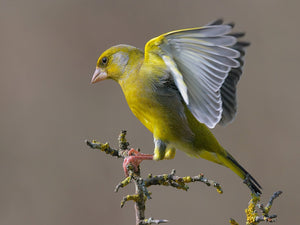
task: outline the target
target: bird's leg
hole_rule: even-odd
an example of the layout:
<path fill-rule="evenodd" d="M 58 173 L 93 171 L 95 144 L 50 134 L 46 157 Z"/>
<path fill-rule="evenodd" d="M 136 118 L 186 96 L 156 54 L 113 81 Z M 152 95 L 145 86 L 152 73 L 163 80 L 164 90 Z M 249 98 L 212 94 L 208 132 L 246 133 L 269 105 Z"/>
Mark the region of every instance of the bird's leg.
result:
<path fill-rule="evenodd" d="M 176 149 L 173 147 L 167 147 L 164 159 L 173 159 L 174 158 L 176 153 Z"/>
<path fill-rule="evenodd" d="M 154 140 L 155 146 L 153 159 L 156 160 L 161 160 L 165 158 L 166 150 L 167 145 L 162 140 L 154 138 Z"/>
<path fill-rule="evenodd" d="M 126 178 L 129 174 L 128 173 L 128 166 L 131 165 L 133 166 L 133 170 L 136 172 L 138 171 L 138 167 L 140 163 L 144 160 L 153 160 L 153 155 L 149 154 L 145 154 L 141 153 L 140 152 L 135 150 L 136 149 L 132 149 L 128 151 L 128 156 L 125 157 L 123 163 L 123 167 Z"/>

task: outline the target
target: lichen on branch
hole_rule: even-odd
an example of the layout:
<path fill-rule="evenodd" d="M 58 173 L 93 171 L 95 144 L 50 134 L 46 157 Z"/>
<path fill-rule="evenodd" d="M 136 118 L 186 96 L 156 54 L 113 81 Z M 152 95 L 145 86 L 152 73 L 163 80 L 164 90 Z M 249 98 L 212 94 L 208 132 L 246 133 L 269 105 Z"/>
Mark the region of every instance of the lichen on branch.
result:
<path fill-rule="evenodd" d="M 260 196 L 253 193 L 252 196 L 251 200 L 249 202 L 248 207 L 245 211 L 246 215 L 246 225 L 256 225 L 263 221 L 266 222 L 275 222 L 277 217 L 277 215 L 273 214 L 274 215 L 269 215 L 270 210 L 273 204 L 273 201 L 277 198 L 282 194 L 282 191 L 276 191 L 270 198 L 269 202 L 268 202 L 266 208 L 262 203 L 258 203 L 260 202 Z M 238 224 L 234 219 L 230 219 L 230 224 L 233 225 L 238 225 Z"/>
<path fill-rule="evenodd" d="M 135 201 L 136 220 L 136 224 L 140 225 L 147 224 L 156 224 L 169 222 L 166 220 L 156 220 L 151 217 L 147 219 L 145 217 L 146 201 L 151 198 L 151 192 L 147 191 L 149 187 L 155 185 L 169 186 L 178 189 L 187 191 L 189 188 L 188 183 L 201 182 L 209 186 L 215 187 L 218 193 L 223 193 L 222 189 L 219 183 L 209 179 L 205 178 L 202 173 L 196 176 L 187 176 L 181 177 L 175 175 L 175 168 L 169 174 L 155 175 L 149 174 L 147 178 L 143 179 L 140 175 L 140 167 L 136 171 L 131 164 L 127 165 L 128 172 L 128 176 L 117 185 L 115 189 L 115 192 L 131 183 L 134 183 L 136 192 L 134 194 L 125 196 L 121 202 L 121 207 L 123 207 L 127 201 Z M 90 141 L 86 140 L 86 144 L 93 149 L 98 149 L 112 156 L 126 160 L 131 155 L 127 154 L 131 151 L 129 148 L 129 144 L 126 139 L 126 131 L 122 131 L 119 136 L 119 149 L 115 149 L 111 147 L 108 143 L 102 143 L 94 140 Z"/>
<path fill-rule="evenodd" d="M 118 139 L 119 143 L 119 149 L 111 148 L 108 143 L 102 143 L 94 140 L 90 141 L 86 140 L 86 144 L 93 149 L 98 149 L 112 156 L 119 158 L 123 158 L 123 166 L 126 165 L 124 169 L 125 173 L 127 176 L 116 186 L 115 191 L 116 192 L 121 188 L 125 187 L 131 183 L 134 183 L 135 187 L 135 193 L 124 197 L 121 202 L 121 207 L 123 207 L 127 201 L 134 201 L 135 203 L 136 224 L 139 225 L 154 224 L 167 223 L 167 220 L 158 220 L 151 217 L 147 219 L 145 217 L 146 201 L 151 199 L 151 192 L 147 190 L 150 186 L 157 185 L 167 186 L 186 191 L 189 189 L 188 183 L 201 182 L 216 189 L 218 193 L 222 194 L 223 192 L 220 184 L 212 180 L 205 178 L 202 173 L 196 176 L 186 176 L 182 177 L 175 175 L 175 168 L 169 174 L 155 175 L 149 174 L 147 178 L 142 178 L 140 174 L 140 166 L 130 164 L 130 157 L 135 156 L 146 156 L 146 154 L 142 154 L 139 150 L 129 149 L 129 144 L 126 139 L 126 132 L 124 129 L 120 134 Z M 260 221 L 274 222 L 277 215 L 269 215 L 269 212 L 275 199 L 283 192 L 279 191 L 273 194 L 265 208 L 263 204 L 259 204 L 261 197 L 253 193 L 247 209 L 245 210 L 247 218 L 246 225 L 257 225 Z M 233 225 L 239 225 L 234 219 L 230 219 L 230 224 Z M 262 215 L 260 217 L 257 210 L 260 210 Z M 129 162 L 128 164 L 124 164 L 125 162 Z M 148 159 L 152 159 L 150 156 Z"/>

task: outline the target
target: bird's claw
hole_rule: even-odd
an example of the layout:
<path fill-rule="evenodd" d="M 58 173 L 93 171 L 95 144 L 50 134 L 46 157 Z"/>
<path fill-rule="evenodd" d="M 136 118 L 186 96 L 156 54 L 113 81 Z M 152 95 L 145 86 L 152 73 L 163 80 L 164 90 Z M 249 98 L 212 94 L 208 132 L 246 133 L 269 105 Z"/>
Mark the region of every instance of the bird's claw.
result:
<path fill-rule="evenodd" d="M 144 160 L 153 160 L 153 155 L 140 153 L 141 152 L 134 150 L 136 149 L 130 149 L 128 152 L 128 156 L 125 157 L 123 163 L 123 169 L 126 177 L 129 176 L 129 171 L 131 170 L 134 172 L 138 172 L 139 168 L 139 164 Z"/>

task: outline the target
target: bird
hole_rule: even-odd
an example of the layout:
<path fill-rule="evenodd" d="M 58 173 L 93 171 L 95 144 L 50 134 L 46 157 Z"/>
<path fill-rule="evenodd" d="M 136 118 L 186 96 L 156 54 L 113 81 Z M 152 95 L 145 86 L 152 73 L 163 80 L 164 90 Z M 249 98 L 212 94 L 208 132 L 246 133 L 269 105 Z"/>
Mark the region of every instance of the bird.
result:
<path fill-rule="evenodd" d="M 146 43 L 144 50 L 128 45 L 122 44 L 111 47 L 102 53 L 98 59 L 91 83 L 95 83 L 107 79 L 112 79 L 120 85 L 129 107 L 134 115 L 138 118 L 145 127 L 153 133 L 154 141 L 154 155 L 142 155 L 136 151 L 131 151 L 130 155 L 134 157 L 130 160 L 136 166 L 144 159 L 162 160 L 174 158 L 176 150 L 180 150 L 193 157 L 200 157 L 229 168 L 244 181 L 253 193 L 260 195 L 262 187 L 235 159 L 227 150 L 221 146 L 210 130 L 217 125 L 226 125 L 232 122 L 236 116 L 237 108 L 236 88 L 243 71 L 245 49 L 251 43 L 239 40 L 246 34 L 242 32 L 232 32 L 235 23 L 225 24 L 221 18 L 204 26 L 173 31 L 157 36 Z"/>

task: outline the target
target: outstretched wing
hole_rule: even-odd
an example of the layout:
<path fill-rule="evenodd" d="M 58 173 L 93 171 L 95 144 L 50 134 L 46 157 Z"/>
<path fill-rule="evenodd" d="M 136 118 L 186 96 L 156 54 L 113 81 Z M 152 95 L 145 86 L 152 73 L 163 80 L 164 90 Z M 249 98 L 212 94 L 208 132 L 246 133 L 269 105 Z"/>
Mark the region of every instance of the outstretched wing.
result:
<path fill-rule="evenodd" d="M 150 59 L 152 54 L 159 55 L 164 61 L 173 77 L 175 83 L 180 93 L 189 109 L 199 122 L 206 124 L 209 128 L 213 128 L 218 123 L 225 124 L 229 122 L 234 118 L 236 110 L 236 95 L 235 86 L 241 74 L 241 65 L 243 62 L 240 58 L 243 50 L 237 39 L 242 33 L 230 34 L 233 24 L 223 25 L 221 19 L 209 25 L 198 28 L 180 30 L 167 33 L 151 40 L 146 44 L 145 51 L 145 60 Z"/>

